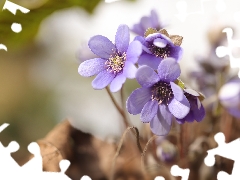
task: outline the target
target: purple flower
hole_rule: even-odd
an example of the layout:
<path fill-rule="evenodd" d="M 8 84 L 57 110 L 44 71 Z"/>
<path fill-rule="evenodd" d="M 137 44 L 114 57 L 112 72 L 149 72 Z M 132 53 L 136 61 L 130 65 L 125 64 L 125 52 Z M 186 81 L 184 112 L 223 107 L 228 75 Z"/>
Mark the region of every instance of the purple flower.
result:
<path fill-rule="evenodd" d="M 124 25 L 119 25 L 115 38 L 115 45 L 107 38 L 101 35 L 97 35 L 93 37 L 89 40 L 89 47 L 93 53 L 101 58 L 96 58 L 84 61 L 85 62 L 81 63 L 78 69 L 79 74 L 86 77 L 97 75 L 95 79 L 91 82 L 94 89 L 103 89 L 110 84 L 110 89 L 112 92 L 116 92 L 121 89 L 122 85 L 126 80 L 126 78 L 135 78 L 135 76 L 137 69 L 134 64 L 136 63 L 142 51 L 141 43 L 134 41 L 129 44 L 130 36 L 129 30 L 128 26 Z"/>
<path fill-rule="evenodd" d="M 154 70 L 148 66 L 141 66 L 138 70 L 136 74 L 136 78 L 138 82 L 142 87 L 137 89 L 133 91 L 127 100 L 127 109 L 129 113 L 135 115 L 141 113 L 140 119 L 144 123 L 150 123 L 150 127 L 153 133 L 157 135 L 166 135 L 170 131 L 172 120 L 172 115 L 177 118 L 182 119 L 188 114 L 190 109 L 190 105 L 181 88 L 173 82 L 180 76 L 181 71 L 180 67 L 176 60 L 172 58 L 167 58 L 159 64 L 157 71 L 158 75 Z"/>
<path fill-rule="evenodd" d="M 177 122 L 180 124 L 182 124 L 187 121 L 188 122 L 193 122 L 195 119 L 198 122 L 202 121 L 205 115 L 205 110 L 202 104 L 199 99 L 202 96 L 199 93 L 191 89 L 184 89 L 184 93 L 190 104 L 190 110 L 188 114 L 183 118 L 182 119 L 176 118 Z"/>
<path fill-rule="evenodd" d="M 183 50 L 180 46 L 180 45 L 182 41 L 182 37 L 177 35 L 169 36 L 166 30 L 162 29 L 159 33 L 158 31 L 154 33 L 150 34 L 146 37 L 138 36 L 134 39 L 141 42 L 143 46 L 143 52 L 139 59 L 138 64 L 141 65 L 147 65 L 156 70 L 160 62 L 164 59 L 168 57 L 172 57 L 173 58 L 177 61 L 182 57 Z"/>
<path fill-rule="evenodd" d="M 174 162 L 174 160 L 176 160 L 177 155 L 177 153 L 178 155 L 176 146 L 169 141 L 168 140 L 164 140 L 157 146 L 156 153 L 158 158 L 165 162 Z"/>
<path fill-rule="evenodd" d="M 155 10 L 151 10 L 151 12 L 150 16 L 144 16 L 141 18 L 139 23 L 138 24 L 134 24 L 132 29 L 131 30 L 138 35 L 143 36 L 144 36 L 145 31 L 149 28 L 154 28 L 158 30 L 162 29 L 164 26 L 161 24 L 160 24 L 158 16 Z"/>
<path fill-rule="evenodd" d="M 230 81 L 221 87 L 221 88 L 218 95 L 221 103 L 228 111 L 231 115 L 235 117 L 240 118 L 240 80 L 239 78 Z"/>

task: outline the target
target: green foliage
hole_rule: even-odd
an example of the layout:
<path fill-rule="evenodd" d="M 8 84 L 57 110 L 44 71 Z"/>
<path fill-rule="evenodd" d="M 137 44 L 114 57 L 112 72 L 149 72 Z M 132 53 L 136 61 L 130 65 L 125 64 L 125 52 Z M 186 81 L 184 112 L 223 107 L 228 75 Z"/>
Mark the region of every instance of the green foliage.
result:
<path fill-rule="evenodd" d="M 74 7 L 72 6 L 80 7 L 86 10 L 87 12 L 92 13 L 94 9 L 98 4 L 102 0 L 60 0 L 62 1 L 54 0 L 44 0 L 32 1 L 35 3 L 32 3 L 27 0 L 18 1 L 16 0 L 11 0 L 11 2 L 15 3 L 30 10 L 30 12 L 26 14 L 23 13 L 18 10 L 16 16 L 7 10 L 0 11 L 0 44 L 5 44 L 9 48 L 17 48 L 26 44 L 31 43 L 37 32 L 41 21 L 55 11 L 67 8 Z M 14 33 L 11 29 L 11 25 L 15 22 L 21 24 L 23 30 L 19 33 Z M 2 10 L 5 0 L 4 2 L 0 1 L 1 8 Z"/>

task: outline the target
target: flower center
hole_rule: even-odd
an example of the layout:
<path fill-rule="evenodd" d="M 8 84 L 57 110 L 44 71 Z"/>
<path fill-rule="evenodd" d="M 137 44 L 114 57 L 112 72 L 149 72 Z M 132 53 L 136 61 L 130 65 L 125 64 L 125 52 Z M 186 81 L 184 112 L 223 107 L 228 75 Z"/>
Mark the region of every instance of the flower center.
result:
<path fill-rule="evenodd" d="M 165 82 L 161 81 L 158 82 L 152 86 L 151 93 L 152 91 L 152 95 L 151 99 L 153 100 L 157 100 L 158 102 L 158 104 L 163 104 L 161 103 L 168 105 L 170 100 L 174 97 L 173 92 L 171 88 L 171 87 L 170 83 Z"/>
<path fill-rule="evenodd" d="M 162 48 L 158 47 L 153 44 L 148 48 L 156 57 L 158 57 L 165 58 L 170 56 L 170 45 L 167 44 L 166 47 Z"/>
<path fill-rule="evenodd" d="M 126 58 L 126 54 L 124 51 L 124 53 L 120 55 L 120 53 L 115 53 L 115 54 L 110 56 L 110 57 L 105 63 L 107 67 L 107 70 L 114 73 L 114 74 L 118 73 L 123 70 L 124 65 L 125 65 Z"/>

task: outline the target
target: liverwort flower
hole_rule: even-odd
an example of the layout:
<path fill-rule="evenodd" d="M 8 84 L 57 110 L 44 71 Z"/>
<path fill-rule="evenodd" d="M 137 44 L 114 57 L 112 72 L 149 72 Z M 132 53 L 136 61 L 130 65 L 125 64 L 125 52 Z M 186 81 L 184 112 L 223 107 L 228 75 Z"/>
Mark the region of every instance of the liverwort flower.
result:
<path fill-rule="evenodd" d="M 149 28 L 154 28 L 158 30 L 162 29 L 164 27 L 160 22 L 157 14 L 155 10 L 151 10 L 151 12 L 150 16 L 144 16 L 141 18 L 139 23 L 133 25 L 133 28 L 131 30 L 138 35 L 143 36 L 144 36 L 145 31 Z"/>
<path fill-rule="evenodd" d="M 141 113 L 140 118 L 143 123 L 150 123 L 150 127 L 153 133 L 157 135 L 166 135 L 170 130 L 173 116 L 180 119 L 184 118 L 188 114 L 190 109 L 190 105 L 186 97 L 183 92 L 182 88 L 174 83 L 180 75 L 181 72 L 180 67 L 176 60 L 172 58 L 167 58 L 158 65 L 157 74 L 153 69 L 148 66 L 141 66 L 138 70 L 136 74 L 136 78 L 138 82 L 142 87 L 137 89 L 132 92 L 127 100 L 127 109 L 129 113 L 135 115 Z"/>
<path fill-rule="evenodd" d="M 137 41 L 134 41 L 129 44 L 130 36 L 129 29 L 127 25 L 120 25 L 117 30 L 115 38 L 115 45 L 107 38 L 98 34 L 90 39 L 88 44 L 90 49 L 96 55 L 100 57 L 84 61 L 85 62 L 81 63 L 78 69 L 79 74 L 86 77 L 97 75 L 95 79 L 91 82 L 94 89 L 103 89 L 110 84 L 110 89 L 112 92 L 116 92 L 121 89 L 123 83 L 125 82 L 126 78 L 135 78 L 135 76 L 137 69 L 134 64 L 136 63 L 142 51 L 141 43 Z"/>
<path fill-rule="evenodd" d="M 173 58 L 177 61 L 182 57 L 183 50 L 180 46 L 182 42 L 183 37 L 176 35 L 169 35 L 165 29 L 158 31 L 155 29 L 150 28 L 145 32 L 145 37 L 139 36 L 138 36 L 134 39 L 137 40 L 141 42 L 143 46 L 143 52 L 139 59 L 138 64 L 141 65 L 147 65 L 156 70 L 160 62 L 164 59 L 168 57 L 172 57 Z"/>
<path fill-rule="evenodd" d="M 202 94 L 199 93 L 191 89 L 184 89 L 184 93 L 190 104 L 190 110 L 188 114 L 183 118 L 182 119 L 176 118 L 176 119 L 179 124 L 183 124 L 185 122 L 193 122 L 195 119 L 198 122 L 202 121 L 205 115 L 205 110 L 200 100 L 200 98 L 203 98 Z"/>
<path fill-rule="evenodd" d="M 240 80 L 239 78 L 230 81 L 222 86 L 219 91 L 218 96 L 223 107 L 224 107 L 228 110 L 229 114 L 230 114 L 235 117 L 240 118 Z"/>
<path fill-rule="evenodd" d="M 163 140 L 157 147 L 156 151 L 157 157 L 163 161 L 164 162 L 174 162 L 176 159 L 178 154 L 177 151 L 177 147 L 169 141 L 167 140 Z"/>

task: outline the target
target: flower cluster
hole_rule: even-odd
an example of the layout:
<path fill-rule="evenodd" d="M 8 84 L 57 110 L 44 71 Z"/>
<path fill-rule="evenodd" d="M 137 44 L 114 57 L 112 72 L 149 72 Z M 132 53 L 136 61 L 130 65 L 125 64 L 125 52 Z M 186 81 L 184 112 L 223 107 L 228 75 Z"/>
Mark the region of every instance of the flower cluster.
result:
<path fill-rule="evenodd" d="M 126 78 L 135 78 L 142 87 L 133 91 L 128 98 L 126 104 L 126 108 L 130 114 L 141 114 L 140 118 L 143 123 L 149 123 L 153 133 L 157 135 L 166 135 L 170 131 L 173 118 L 175 118 L 179 124 L 186 122 L 201 121 L 206 113 L 200 101 L 202 95 L 193 90 L 185 88 L 184 84 L 180 81 L 179 77 L 181 72 L 178 62 L 182 58 L 183 50 L 180 46 L 183 38 L 177 35 L 169 35 L 165 29 L 158 30 L 151 27 L 147 29 L 143 35 L 135 37 L 133 41 L 129 43 L 130 39 L 129 29 L 127 25 L 119 25 L 115 38 L 115 44 L 105 37 L 100 35 L 95 36 L 90 39 L 88 45 L 92 52 L 99 57 L 82 62 L 78 69 L 79 74 L 86 77 L 97 75 L 92 83 L 93 89 L 102 89 L 106 87 L 110 84 L 110 88 L 111 92 L 117 92 L 122 88 L 122 84 L 126 81 Z M 155 12 L 152 10 L 152 17 L 155 17 Z M 134 25 L 135 29 L 141 26 Z"/>
<path fill-rule="evenodd" d="M 157 135 L 166 135 L 170 130 L 172 122 L 173 116 L 180 125 L 186 121 L 191 122 L 195 120 L 200 121 L 204 118 L 205 113 L 204 109 L 199 99 L 201 95 L 193 90 L 189 89 L 182 89 L 179 85 L 175 83 L 181 72 L 180 67 L 176 60 L 172 58 L 167 58 L 161 61 L 156 72 L 151 67 L 144 65 L 139 68 L 136 75 L 137 82 L 143 87 L 137 89 L 133 91 L 127 100 L 127 108 L 129 113 L 133 114 L 137 114 L 141 113 L 140 117 L 142 122 L 146 123 L 150 123 L 150 127 L 153 133 Z"/>

